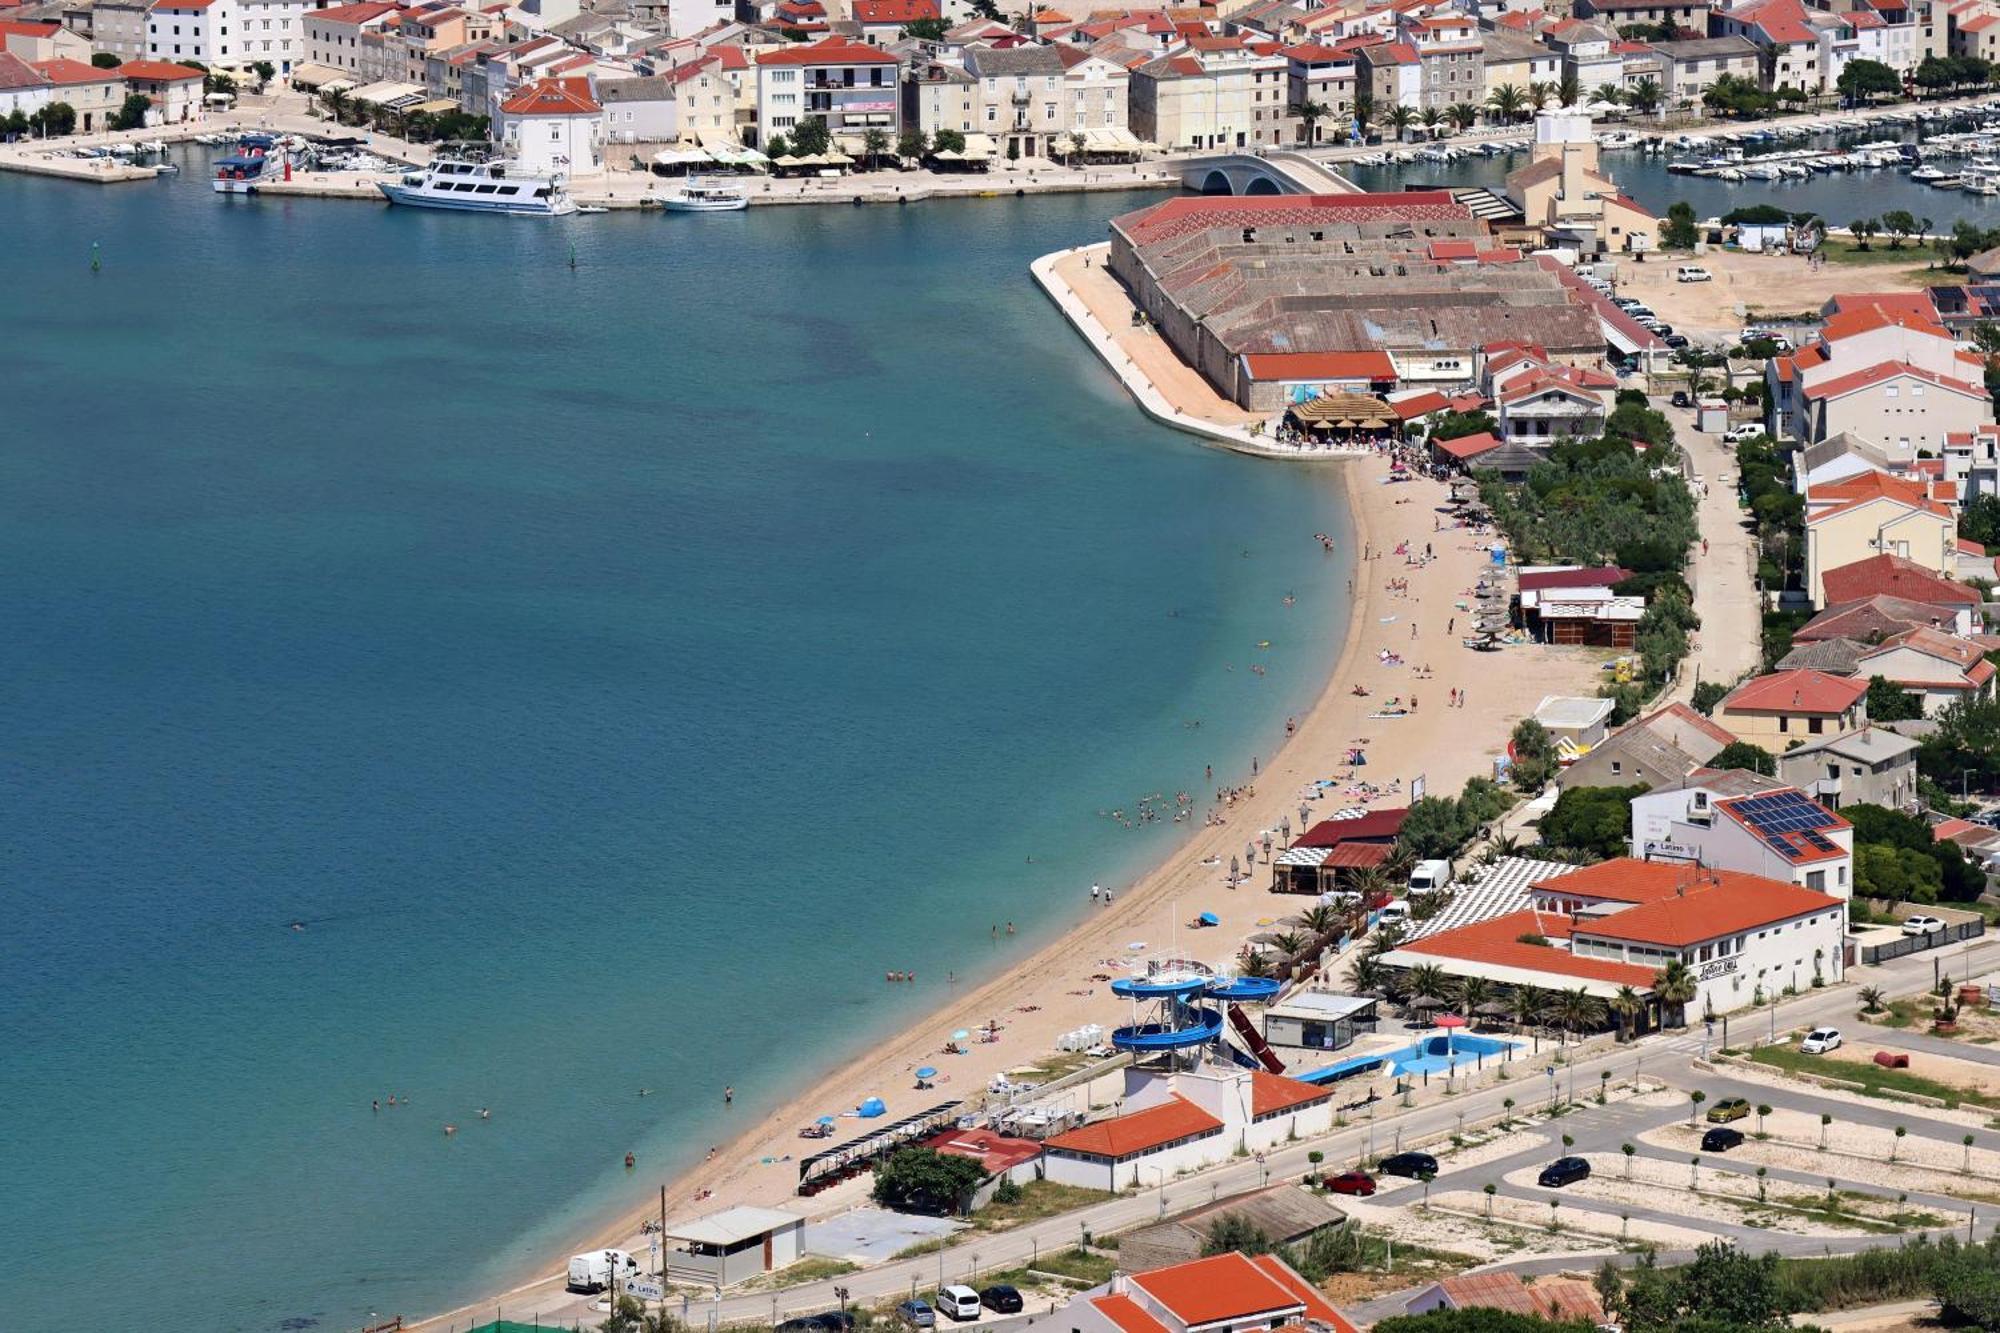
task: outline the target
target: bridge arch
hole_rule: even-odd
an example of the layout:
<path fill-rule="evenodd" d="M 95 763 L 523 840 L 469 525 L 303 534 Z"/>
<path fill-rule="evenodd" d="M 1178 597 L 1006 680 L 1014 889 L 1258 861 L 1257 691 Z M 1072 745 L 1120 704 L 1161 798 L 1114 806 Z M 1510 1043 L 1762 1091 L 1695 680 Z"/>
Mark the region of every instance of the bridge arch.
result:
<path fill-rule="evenodd" d="M 1219 169 L 1208 171 L 1199 188 L 1202 195 L 1231 195 L 1235 193 L 1232 183 L 1227 174 Z"/>
<path fill-rule="evenodd" d="M 1267 195 L 1276 195 L 1281 192 L 1277 183 L 1269 175 L 1258 174 L 1251 177 L 1243 193 L 1250 196 Z"/>

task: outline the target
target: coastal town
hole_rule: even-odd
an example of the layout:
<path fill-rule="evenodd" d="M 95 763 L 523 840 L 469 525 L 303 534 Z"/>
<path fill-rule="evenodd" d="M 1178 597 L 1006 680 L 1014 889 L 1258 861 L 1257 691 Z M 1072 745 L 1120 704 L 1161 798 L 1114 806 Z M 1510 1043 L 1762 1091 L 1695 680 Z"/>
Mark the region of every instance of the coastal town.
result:
<path fill-rule="evenodd" d="M 1050 338 L 1171 446 L 1293 478 L 1335 478 L 1347 509 L 1314 534 L 1271 532 L 1346 580 L 1346 627 L 1314 697 L 1241 766 L 1101 815 L 1158 848 L 1144 871 L 1077 880 L 1072 928 L 1018 952 L 1012 907 L 996 900 L 983 971 L 945 948 L 879 984 L 932 998 L 922 1019 L 774 1099 L 726 1069 L 699 1091 L 728 1128 L 669 1167 L 606 1140 L 588 1169 L 622 1158 L 621 1212 L 536 1247 L 505 1284 L 454 1310 L 338 1309 L 311 1318 L 364 1333 L 774 1329 L 774 1333 L 1066 1327 L 1074 1333 L 1744 1333 L 1787 1327 L 2000 1331 L 2000 228 L 1981 224 L 2000 189 L 2000 3 L 1899 1 L 1287 0 L 1008 9 L 980 0 L 528 0 L 495 6 L 266 0 L 0 0 L 0 170 L 73 191 L 197 190 L 215 209 L 499 213 L 429 220 L 474 237 L 588 226 L 609 210 L 713 213 L 822 202 L 885 225 L 936 198 L 1106 192 L 1092 227 L 1017 274 Z M 1638 163 L 1742 195 L 1730 210 L 1639 198 L 1628 182 Z M 423 1128 L 439 1145 L 477 1142 L 485 1105 Z M 1811 182 L 1842 182 L 1842 212 L 1784 206 Z M 417 1121 L 408 1094 L 356 1108 L 373 1123 Z M 1889 190 L 1929 190 L 1940 224 Z"/>

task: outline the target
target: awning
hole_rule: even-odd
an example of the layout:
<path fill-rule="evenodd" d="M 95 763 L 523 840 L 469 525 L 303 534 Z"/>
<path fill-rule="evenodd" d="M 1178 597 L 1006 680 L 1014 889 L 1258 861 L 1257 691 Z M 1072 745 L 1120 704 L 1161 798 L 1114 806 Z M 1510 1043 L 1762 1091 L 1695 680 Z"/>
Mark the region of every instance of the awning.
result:
<path fill-rule="evenodd" d="M 1095 127 L 1082 130 L 1086 151 L 1121 152 L 1137 152 L 1141 146 L 1141 141 L 1129 131 L 1121 127 Z"/>
<path fill-rule="evenodd" d="M 965 147 L 962 155 L 965 160 L 988 159 L 996 155 L 997 149 L 993 139 L 982 133 L 970 133 L 965 135 Z"/>
<path fill-rule="evenodd" d="M 652 155 L 654 164 L 667 167 L 706 164 L 710 159 L 710 155 L 702 149 L 663 149 Z"/>
<path fill-rule="evenodd" d="M 355 87 L 355 81 L 339 70 L 316 63 L 304 63 L 295 68 L 290 76 L 293 86 L 299 89 L 322 90 L 335 86 L 350 88 Z"/>
<path fill-rule="evenodd" d="M 403 109 L 424 99 L 425 89 L 409 83 L 390 81 L 384 81 L 367 85 L 353 90 L 349 97 L 356 103 L 365 103 L 387 109 Z"/>
<path fill-rule="evenodd" d="M 433 98 L 416 104 L 408 109 L 412 113 L 421 112 L 435 114 L 440 114 L 458 110 L 458 103 L 451 99 L 445 98 Z"/>

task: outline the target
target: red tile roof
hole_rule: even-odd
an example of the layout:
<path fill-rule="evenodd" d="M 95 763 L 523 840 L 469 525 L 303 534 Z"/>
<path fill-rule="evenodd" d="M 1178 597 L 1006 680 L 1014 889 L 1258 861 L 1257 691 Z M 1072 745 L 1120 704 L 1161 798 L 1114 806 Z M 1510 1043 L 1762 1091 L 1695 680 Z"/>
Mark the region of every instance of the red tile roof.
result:
<path fill-rule="evenodd" d="M 50 83 L 63 86 L 96 83 L 117 83 L 121 76 L 121 71 L 100 69 L 86 63 L 66 58 L 31 62 L 33 68 L 44 76 Z"/>
<path fill-rule="evenodd" d="M 1844 712 L 1867 693 L 1867 683 L 1814 670 L 1791 670 L 1775 672 L 1753 679 L 1737 687 L 1718 704 L 1717 713 L 1741 712 L 1834 715 Z"/>
<path fill-rule="evenodd" d="M 1809 399 L 1839 397 L 1900 378 L 1912 378 L 1948 391 L 1981 398 L 1986 397 L 1982 387 L 1963 380 L 1949 378 L 1903 361 L 1886 361 L 1859 371 L 1801 387 L 1801 395 Z"/>
<path fill-rule="evenodd" d="M 1407 421 L 1433 412 L 1447 409 L 1451 401 L 1443 394 L 1436 391 L 1426 391 L 1389 403 L 1400 419 Z"/>
<path fill-rule="evenodd" d="M 1668 947 L 1683 947 L 1839 908 L 1841 902 L 1823 893 L 1767 878 L 1734 872 L 1705 870 L 1704 875 L 1686 894 L 1619 911 L 1607 917 L 1577 922 L 1574 933 L 1579 936 Z"/>
<path fill-rule="evenodd" d="M 1600 1323 L 1605 1316 L 1601 1302 L 1590 1283 L 1570 1279 L 1546 1278 L 1530 1286 L 1518 1273 L 1497 1271 L 1465 1274 L 1440 1280 L 1438 1284 L 1454 1309 L 1482 1308 L 1500 1310 L 1547 1320 L 1586 1319 Z"/>
<path fill-rule="evenodd" d="M 1355 1326 L 1335 1309 L 1320 1292 L 1276 1254 L 1252 1256 L 1251 1261 L 1266 1275 L 1296 1296 L 1305 1304 L 1305 1318 L 1329 1327 L 1335 1333 L 1357 1333 Z"/>
<path fill-rule="evenodd" d="M 1128 1280 L 1162 1305 L 1185 1326 L 1196 1326 L 1297 1310 L 1304 1302 L 1243 1254 L 1232 1252 L 1131 1276 Z"/>
<path fill-rule="evenodd" d="M 1627 983 L 1643 991 L 1652 985 L 1653 969 L 1615 961 L 1575 957 L 1566 948 L 1522 942 L 1522 935 L 1539 935 L 1553 940 L 1568 937 L 1569 921 L 1560 914 L 1525 910 L 1440 932 L 1398 945 L 1400 951 L 1623 985 Z"/>
<path fill-rule="evenodd" d="M 1330 1100 L 1332 1093 L 1331 1087 L 1323 1087 L 1259 1070 L 1251 1071 L 1253 1117 L 1297 1108 Z"/>
<path fill-rule="evenodd" d="M 1129 1297 L 1122 1295 L 1106 1295 L 1092 1299 L 1092 1305 L 1124 1333 L 1169 1333 L 1166 1327 Z"/>
<path fill-rule="evenodd" d="M 1691 880 L 1692 867 L 1673 863 L 1647 861 L 1629 857 L 1619 857 L 1581 868 L 1569 874 L 1531 884 L 1531 888 L 1566 897 L 1633 904 L 1646 903 L 1674 896 Z"/>
<path fill-rule="evenodd" d="M 1038 1141 L 997 1134 L 987 1130 L 974 1128 L 947 1130 L 924 1141 L 921 1145 L 934 1151 L 972 1158 L 979 1161 L 990 1175 L 1033 1160 L 1041 1156 L 1042 1146 Z"/>
<path fill-rule="evenodd" d="M 1663 717 L 1671 717 L 1683 724 L 1691 727 L 1723 746 L 1733 743 L 1736 737 L 1685 703 L 1676 701 L 1662 708 L 1641 717 L 1635 721 L 1634 726 L 1646 726 Z"/>
<path fill-rule="evenodd" d="M 852 0 L 852 17 L 858 22 L 865 24 L 903 24 L 942 17 L 938 0 Z"/>
<path fill-rule="evenodd" d="M 1443 190 L 1328 195 L 1256 196 L 1179 196 L 1114 219 L 1112 224 L 1141 246 L 1218 227 L 1239 227 L 1249 222 L 1281 226 L 1349 222 L 1386 222 L 1467 221 L 1473 217 L 1468 207 Z"/>
<path fill-rule="evenodd" d="M 1095 1122 L 1047 1139 L 1045 1147 L 1118 1160 L 1222 1128 L 1222 1122 L 1177 1094 L 1164 1103 L 1125 1115 Z"/>
<path fill-rule="evenodd" d="M 22 88 L 37 88 L 47 86 L 44 78 L 24 60 L 0 49 L 0 91 L 4 91 Z"/>
<path fill-rule="evenodd" d="M 1471 435 L 1445 439 L 1436 439 L 1431 442 L 1434 448 L 1462 461 L 1473 458 L 1501 447 L 1503 442 L 1490 432 L 1482 432 Z"/>
<path fill-rule="evenodd" d="M 1610 587 L 1633 577 L 1633 572 L 1615 566 L 1603 566 L 1557 571 L 1535 571 L 1518 575 L 1518 591 L 1523 592 L 1565 588 Z"/>
<path fill-rule="evenodd" d="M 835 35 L 807 45 L 794 45 L 758 56 L 759 66 L 805 66 L 827 64 L 897 64 L 897 57 L 876 47 L 841 36 Z"/>
<path fill-rule="evenodd" d="M 1246 354 L 1245 361 L 1251 378 L 1259 380 L 1323 380 L 1394 381 L 1398 373 L 1388 352 L 1376 350 L 1364 352 L 1276 353 Z"/>
<path fill-rule="evenodd" d="M 153 82 L 181 82 L 204 79 L 203 71 L 191 67 L 170 62 L 145 59 L 138 59 L 126 62 L 111 73 L 127 80 L 137 80 Z"/>
<path fill-rule="evenodd" d="M 1408 807 L 1391 807 L 1370 811 L 1358 816 L 1320 821 L 1305 831 L 1293 845 L 1297 847 L 1335 847 L 1352 840 L 1392 840 L 1399 834 L 1408 813 Z"/>
<path fill-rule="evenodd" d="M 593 95 L 587 77 L 540 79 L 526 85 L 507 98 L 502 105 L 502 113 L 512 116 L 572 116 L 601 114 L 602 108 Z"/>
<path fill-rule="evenodd" d="M 1825 598 L 1829 605 L 1856 601 L 1881 594 L 1937 606 L 1980 605 L 1978 591 L 1925 568 L 1906 558 L 1884 553 L 1826 571 L 1822 575 Z"/>

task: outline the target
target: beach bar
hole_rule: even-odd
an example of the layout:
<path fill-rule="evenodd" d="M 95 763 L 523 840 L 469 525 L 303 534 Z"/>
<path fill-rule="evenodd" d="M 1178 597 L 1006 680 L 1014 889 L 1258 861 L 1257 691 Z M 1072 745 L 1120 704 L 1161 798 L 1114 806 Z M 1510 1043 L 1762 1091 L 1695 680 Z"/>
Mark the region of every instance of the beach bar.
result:
<path fill-rule="evenodd" d="M 725 1288 L 796 1262 L 803 1254 L 804 1217 L 779 1209 L 739 1205 L 667 1228 L 663 1235 L 666 1273 L 669 1280 Z"/>
<path fill-rule="evenodd" d="M 1264 1011 L 1264 1037 L 1271 1046 L 1329 1051 L 1346 1048 L 1359 1035 L 1374 1034 L 1378 1020 L 1377 999 L 1371 996 L 1349 996 L 1317 991 L 1302 991 Z"/>

